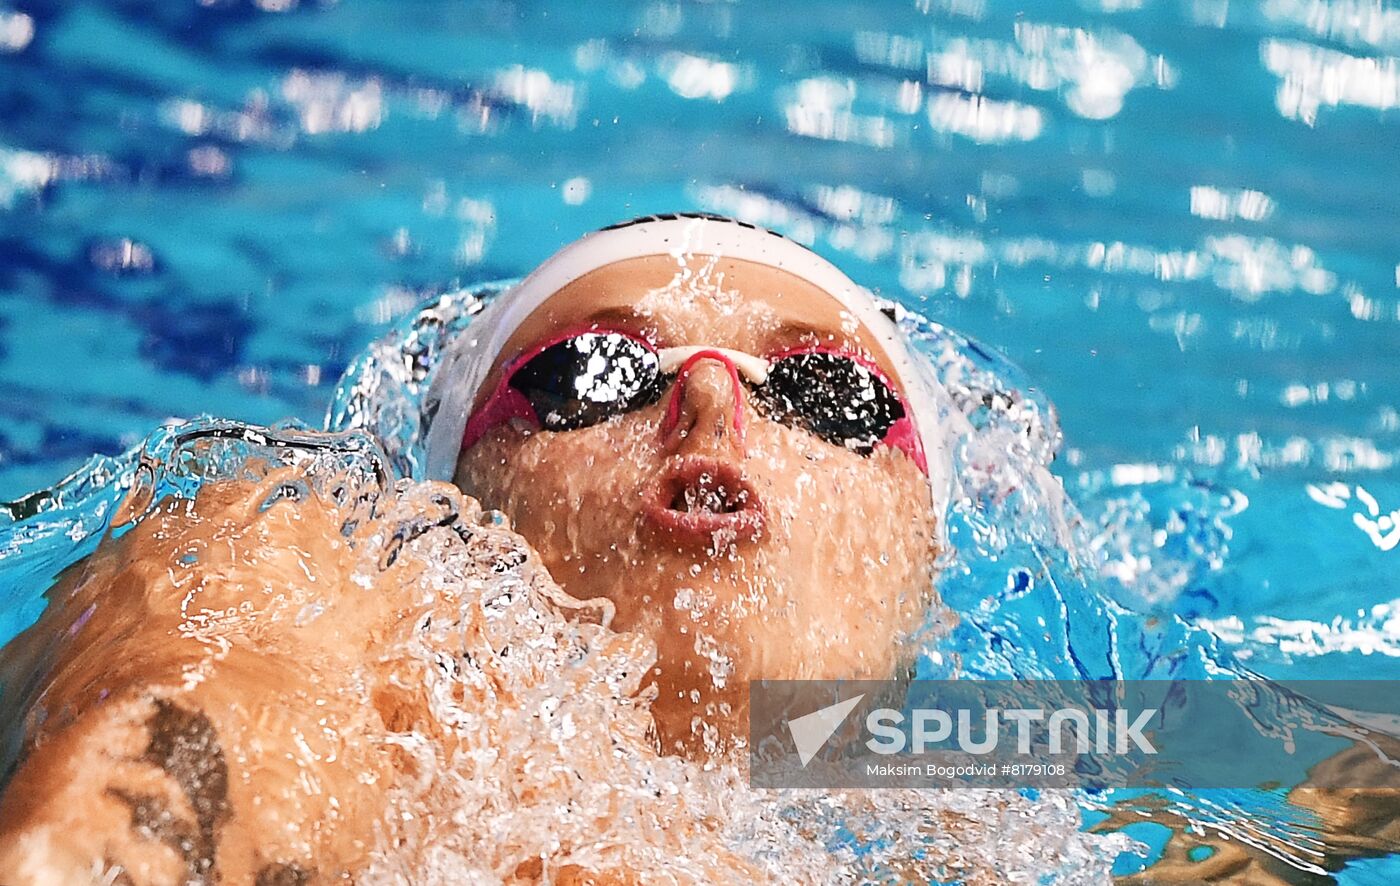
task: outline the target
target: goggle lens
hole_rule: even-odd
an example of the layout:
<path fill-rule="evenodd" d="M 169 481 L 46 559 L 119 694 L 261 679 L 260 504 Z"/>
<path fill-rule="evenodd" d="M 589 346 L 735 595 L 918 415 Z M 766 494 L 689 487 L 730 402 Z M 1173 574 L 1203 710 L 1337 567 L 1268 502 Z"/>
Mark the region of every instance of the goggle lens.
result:
<path fill-rule="evenodd" d="M 581 429 L 655 402 L 664 391 L 657 353 L 639 340 L 617 333 L 598 333 L 588 332 L 563 340 L 543 349 L 515 371 L 509 384 L 527 398 L 544 428 L 557 431 Z"/>
<path fill-rule="evenodd" d="M 869 368 L 847 355 L 829 352 L 803 352 L 772 360 L 765 385 L 753 387 L 753 402 L 757 410 L 769 419 L 806 430 L 827 442 L 868 456 L 886 436 L 895 423 L 905 415 L 905 409 L 897 394 Z"/>

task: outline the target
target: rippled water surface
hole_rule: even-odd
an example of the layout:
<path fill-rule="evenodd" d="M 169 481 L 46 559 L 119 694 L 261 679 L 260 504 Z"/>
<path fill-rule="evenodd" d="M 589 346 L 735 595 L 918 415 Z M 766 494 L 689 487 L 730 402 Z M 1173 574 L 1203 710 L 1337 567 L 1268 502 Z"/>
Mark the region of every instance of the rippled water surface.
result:
<path fill-rule="evenodd" d="M 1086 518 L 1081 548 L 1099 574 L 1091 587 L 1140 612 L 1176 615 L 1219 636 L 1224 655 L 1272 676 L 1400 676 L 1400 188 L 1400 7 L 1361 0 L 1109 0 L 1012 4 L 975 0 L 886 3 L 300 3 L 294 2 L 4 3 L 0 25 L 0 499 L 48 486 L 96 453 L 119 454 L 168 418 L 206 413 L 266 424 L 292 415 L 319 425 L 337 379 L 362 349 L 434 296 L 477 281 L 516 276 L 586 230 L 642 213 L 704 208 L 771 226 L 819 250 L 864 283 L 1003 353 L 1022 370 L 1013 382 L 1055 404 L 1065 439 L 1054 467 Z M 971 606 L 989 579 L 973 565 L 949 600 Z M 1104 655 L 1105 670 L 1140 676 L 1152 663 Z M 6 633 L 33 616 L 33 601 L 15 601 Z M 1357 878 L 1383 875 L 1371 861 L 1351 869 Z"/>

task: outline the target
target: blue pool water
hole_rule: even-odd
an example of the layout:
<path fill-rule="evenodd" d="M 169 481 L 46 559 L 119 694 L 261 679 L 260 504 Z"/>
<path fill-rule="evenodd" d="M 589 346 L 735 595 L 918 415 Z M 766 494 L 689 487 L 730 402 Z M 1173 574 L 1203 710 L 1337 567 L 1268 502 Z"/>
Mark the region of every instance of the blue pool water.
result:
<path fill-rule="evenodd" d="M 1400 7 L 1363 0 L 1169 0 L 649 3 L 46 2 L 0 1 L 0 499 L 50 485 L 97 453 L 119 454 L 168 418 L 206 413 L 263 424 L 291 416 L 319 425 L 337 378 L 361 349 L 434 295 L 477 281 L 516 276 L 580 233 L 636 214 L 694 208 L 741 216 L 807 242 L 871 287 L 1003 353 L 1057 410 L 1065 439 L 1055 468 L 1087 519 L 1108 594 L 1142 613 L 1173 614 L 1214 632 L 1228 655 L 1271 677 L 1400 677 L 1400 188 Z M 1358 883 L 1388 876 L 1373 860 L 1351 868 Z"/>

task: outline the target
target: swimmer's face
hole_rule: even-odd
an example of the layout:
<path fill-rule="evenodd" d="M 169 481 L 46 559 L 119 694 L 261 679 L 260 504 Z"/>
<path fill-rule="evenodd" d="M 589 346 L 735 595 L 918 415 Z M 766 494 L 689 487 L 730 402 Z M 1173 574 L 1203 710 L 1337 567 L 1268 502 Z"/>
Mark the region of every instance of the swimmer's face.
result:
<path fill-rule="evenodd" d="M 701 357 L 680 384 L 667 377 L 664 390 L 647 405 L 575 430 L 548 431 L 518 420 L 498 423 L 460 454 L 455 481 L 487 507 L 502 510 L 539 553 L 557 581 L 576 598 L 606 597 L 616 605 L 615 628 L 649 634 L 658 645 L 656 712 L 664 741 L 693 743 L 691 716 L 724 720 L 723 704 L 741 710 L 748 679 L 888 678 L 904 659 L 904 638 L 919 628 L 930 604 L 935 545 L 927 479 L 907 450 L 883 444 L 864 454 L 769 417 L 724 360 Z M 823 290 L 781 270 L 740 260 L 659 256 L 622 261 L 588 273 L 547 301 L 516 330 L 474 404 L 479 410 L 513 358 L 566 333 L 594 328 L 628 333 L 661 348 L 703 345 L 763 356 L 810 347 L 850 353 L 894 379 L 878 340 Z"/>

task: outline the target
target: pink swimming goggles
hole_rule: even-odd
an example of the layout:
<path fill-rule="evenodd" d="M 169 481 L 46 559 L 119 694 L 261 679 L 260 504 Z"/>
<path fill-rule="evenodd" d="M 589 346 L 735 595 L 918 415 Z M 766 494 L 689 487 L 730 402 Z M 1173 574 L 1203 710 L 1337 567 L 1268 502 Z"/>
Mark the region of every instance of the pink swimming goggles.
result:
<path fill-rule="evenodd" d="M 571 431 L 591 426 L 657 402 L 671 390 L 662 429 L 666 434 L 679 420 L 684 385 L 695 364 L 706 359 L 723 363 L 731 379 L 736 403 L 743 402 L 742 388 L 748 388 L 748 401 L 762 417 L 809 433 L 826 442 L 867 456 L 882 444 L 907 453 L 927 476 L 927 459 L 906 402 L 882 370 L 862 354 L 831 348 L 794 348 L 760 357 L 724 348 L 701 346 L 659 348 L 636 334 L 595 325 L 550 337 L 507 362 L 495 390 L 467 420 L 461 444 L 464 451 L 501 423 L 514 419 L 551 431 Z M 743 441 L 743 409 L 735 414 L 735 432 Z"/>

